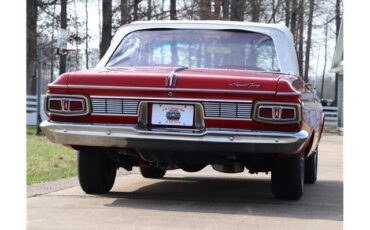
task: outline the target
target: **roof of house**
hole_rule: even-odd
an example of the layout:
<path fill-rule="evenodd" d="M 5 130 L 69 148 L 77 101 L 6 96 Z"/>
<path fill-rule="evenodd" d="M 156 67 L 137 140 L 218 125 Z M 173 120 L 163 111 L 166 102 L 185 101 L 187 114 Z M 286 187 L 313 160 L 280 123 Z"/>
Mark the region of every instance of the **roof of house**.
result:
<path fill-rule="evenodd" d="M 338 36 L 335 51 L 333 57 L 331 69 L 330 71 L 336 73 L 343 74 L 343 20 L 342 20 Z"/>

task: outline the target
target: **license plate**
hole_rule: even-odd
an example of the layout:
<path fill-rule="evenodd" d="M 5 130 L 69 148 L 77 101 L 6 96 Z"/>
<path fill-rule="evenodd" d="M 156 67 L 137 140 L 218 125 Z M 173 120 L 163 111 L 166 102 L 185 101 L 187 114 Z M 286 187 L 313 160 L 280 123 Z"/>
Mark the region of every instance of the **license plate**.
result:
<path fill-rule="evenodd" d="M 163 104 L 153 104 L 152 107 L 152 118 L 151 120 L 153 125 L 176 126 L 193 126 L 194 112 L 194 106 L 192 105 L 185 105 Z"/>

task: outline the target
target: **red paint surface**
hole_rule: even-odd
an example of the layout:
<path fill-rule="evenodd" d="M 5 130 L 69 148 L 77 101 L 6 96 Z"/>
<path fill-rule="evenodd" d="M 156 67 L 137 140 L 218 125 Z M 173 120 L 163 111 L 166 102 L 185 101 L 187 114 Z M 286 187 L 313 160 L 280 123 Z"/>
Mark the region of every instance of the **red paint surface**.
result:
<path fill-rule="evenodd" d="M 61 75 L 53 84 L 61 85 L 61 88 L 55 87 L 49 87 L 49 93 L 62 94 L 73 94 L 84 95 L 88 97 L 92 95 L 117 96 L 144 97 L 157 97 L 165 99 L 168 98 L 189 98 L 212 99 L 244 100 L 280 102 L 300 102 L 300 95 L 288 96 L 276 96 L 275 92 L 296 92 L 291 83 L 297 79 L 293 76 L 274 73 L 268 73 L 248 71 L 195 69 L 181 71 L 177 75 L 175 88 L 196 89 L 200 90 L 197 92 L 172 92 L 172 96 L 169 96 L 167 91 L 155 91 L 111 89 L 93 89 L 69 88 L 74 85 L 105 86 L 146 87 L 166 88 L 166 83 L 168 75 L 172 72 L 171 68 L 156 69 L 154 68 L 131 68 L 127 69 L 118 69 L 108 70 L 104 69 L 81 72 L 70 73 Z M 205 122 L 207 127 L 211 128 L 234 128 L 245 129 L 268 130 L 297 131 L 301 128 L 301 124 L 279 125 L 261 123 L 253 121 L 214 119 L 207 119 Z M 118 116 L 87 115 L 79 117 L 67 117 L 52 115 L 49 119 L 59 121 L 101 123 L 136 124 L 138 119 L 137 117 Z M 201 89 L 230 90 L 239 90 L 242 92 L 248 90 L 256 92 L 252 93 L 236 93 L 206 92 Z M 271 91 L 275 93 L 270 95 L 264 93 L 264 91 Z M 247 84 L 253 84 L 249 88 Z M 240 85 L 238 88 L 235 83 Z"/>

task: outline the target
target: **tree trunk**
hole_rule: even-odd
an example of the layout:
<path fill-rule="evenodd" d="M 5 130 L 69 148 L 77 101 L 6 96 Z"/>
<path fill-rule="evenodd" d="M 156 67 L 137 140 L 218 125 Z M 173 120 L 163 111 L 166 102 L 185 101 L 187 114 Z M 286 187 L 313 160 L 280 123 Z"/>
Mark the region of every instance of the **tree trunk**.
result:
<path fill-rule="evenodd" d="M 336 0 L 336 8 L 335 10 L 336 14 L 335 18 L 336 24 L 336 38 L 338 38 L 341 22 L 341 9 L 340 11 L 341 5 L 341 0 Z"/>
<path fill-rule="evenodd" d="M 285 0 L 285 24 L 288 28 L 290 24 L 290 17 L 291 11 L 290 13 L 291 4 L 291 0 Z"/>
<path fill-rule="evenodd" d="M 241 0 L 231 0 L 231 11 L 230 20 L 235 21 L 243 21 L 244 19 L 244 13 L 245 5 L 245 1 Z"/>
<path fill-rule="evenodd" d="M 134 11 L 133 16 L 133 20 L 136 21 L 138 20 L 138 8 L 139 0 L 134 0 L 134 4 L 133 7 Z"/>
<path fill-rule="evenodd" d="M 61 0 L 61 16 L 60 25 L 62 29 L 67 29 L 67 0 Z M 66 72 L 66 55 L 60 55 L 59 66 L 59 74 L 62 74 Z"/>
<path fill-rule="evenodd" d="M 176 0 L 171 0 L 170 3 L 170 19 L 173 20 L 177 20 L 176 9 Z"/>
<path fill-rule="evenodd" d="M 121 9 L 121 25 L 124 25 L 128 23 L 128 0 L 121 0 L 120 11 Z"/>
<path fill-rule="evenodd" d="M 327 54 L 328 38 L 328 30 L 329 18 L 327 18 L 325 28 L 325 46 L 324 59 L 324 63 L 323 72 L 321 80 L 321 99 L 323 99 L 324 95 L 324 86 L 326 70 L 327 60 Z"/>
<path fill-rule="evenodd" d="M 214 0 L 214 19 L 219 20 L 221 18 L 220 16 L 221 2 L 223 1 L 219 0 Z"/>
<path fill-rule="evenodd" d="M 297 1 L 299 0 L 292 0 L 291 17 L 290 19 L 291 21 L 290 29 L 293 35 L 295 43 L 296 48 L 297 46 L 297 11 L 298 7 L 297 6 Z"/>
<path fill-rule="evenodd" d="M 199 4 L 200 4 L 200 10 L 199 15 L 201 20 L 205 20 L 209 19 L 209 18 L 211 11 L 211 0 L 201 0 Z"/>
<path fill-rule="evenodd" d="M 99 28 L 99 33 L 98 40 L 100 45 L 102 37 L 101 30 L 102 32 L 101 19 L 101 0 L 98 0 L 98 15 L 99 21 L 98 19 L 99 23 L 99 26 L 98 24 Z"/>
<path fill-rule="evenodd" d="M 253 22 L 257 22 L 259 21 L 260 13 L 260 1 L 258 0 L 253 0 L 251 1 L 252 15 L 252 20 Z"/>
<path fill-rule="evenodd" d="M 282 0 L 277 0 L 277 4 L 276 2 L 275 4 L 276 1 L 274 0 L 272 0 L 272 11 L 270 20 L 268 22 L 269 24 L 272 20 L 273 23 L 276 23 L 276 13 L 278 10 L 278 6 L 279 8 L 280 2 Z"/>
<path fill-rule="evenodd" d="M 30 95 L 35 95 L 36 93 L 35 76 L 36 72 L 36 68 L 37 50 L 36 52 L 37 46 L 37 0 L 27 0 L 27 72 L 26 76 L 27 80 L 27 94 Z"/>
<path fill-rule="evenodd" d="M 189 15 L 190 13 L 190 19 L 193 20 L 194 20 L 194 10 L 195 12 L 194 8 L 195 10 L 195 5 L 193 1 L 194 0 L 191 0 L 190 3 L 190 10 Z"/>
<path fill-rule="evenodd" d="M 77 40 L 75 42 L 75 50 L 76 48 L 75 55 L 75 71 L 78 71 L 80 67 L 79 56 L 79 44 Z M 74 16 L 75 26 L 76 36 L 80 38 L 79 33 L 78 18 L 77 13 L 76 0 L 74 0 Z"/>
<path fill-rule="evenodd" d="M 307 83 L 308 82 L 309 70 L 310 57 L 311 41 L 312 32 L 313 16 L 315 0 L 309 0 L 309 17 L 308 21 L 307 38 L 306 49 L 305 62 L 304 69 L 305 67 L 304 75 L 304 79 Z"/>
<path fill-rule="evenodd" d="M 228 0 L 223 0 L 222 4 L 223 14 L 223 20 L 229 20 L 230 18 L 229 9 L 230 11 L 230 1 Z"/>
<path fill-rule="evenodd" d="M 152 0 L 148 0 L 148 5 L 147 16 L 148 20 L 151 20 L 152 12 Z"/>
<path fill-rule="evenodd" d="M 48 82 L 52 83 L 54 80 L 54 68 L 55 50 L 55 46 L 54 42 L 55 38 L 55 17 L 53 17 L 52 24 L 52 39 L 51 37 L 52 42 L 50 52 L 50 81 Z M 54 4 L 53 9 L 53 13 L 55 16 L 56 12 L 56 4 Z"/>
<path fill-rule="evenodd" d="M 88 43 L 89 42 L 88 35 L 89 37 L 88 30 L 88 8 L 87 4 L 88 0 L 85 0 L 85 17 L 86 15 L 85 19 L 86 23 L 85 28 L 85 37 L 86 35 L 85 43 L 85 47 L 86 63 L 86 69 L 90 68 L 89 67 L 89 60 Z"/>
<path fill-rule="evenodd" d="M 303 36 L 304 30 L 304 4 L 305 0 L 300 0 L 299 8 L 298 27 L 299 27 L 298 32 L 298 56 L 299 66 L 300 76 L 303 76 L 303 46 L 304 34 Z"/>
<path fill-rule="evenodd" d="M 162 0 L 161 9 L 162 14 L 160 15 L 162 15 L 161 20 L 164 20 L 165 16 L 164 10 L 165 0 Z"/>
<path fill-rule="evenodd" d="M 103 0 L 102 3 L 103 16 L 102 38 L 100 45 L 100 57 L 104 57 L 103 56 L 109 47 L 110 46 L 112 29 L 112 0 Z"/>

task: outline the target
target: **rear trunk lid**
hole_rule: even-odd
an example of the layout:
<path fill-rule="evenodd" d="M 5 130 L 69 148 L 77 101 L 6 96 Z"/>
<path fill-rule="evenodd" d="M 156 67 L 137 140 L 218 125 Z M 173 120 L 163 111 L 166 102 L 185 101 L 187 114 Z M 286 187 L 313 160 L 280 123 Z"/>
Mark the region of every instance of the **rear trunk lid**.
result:
<path fill-rule="evenodd" d="M 239 94 L 251 94 L 274 95 L 276 94 L 277 87 L 280 74 L 276 73 L 271 73 L 251 71 L 233 70 L 190 69 L 181 70 L 173 75 L 173 68 L 121 68 L 119 69 L 101 69 L 82 72 L 77 72 L 69 74 L 68 83 L 68 88 L 100 89 L 116 91 L 133 91 L 137 92 L 141 91 L 162 93 L 170 91 L 174 93 L 184 94 L 188 94 L 196 97 L 199 94 L 221 94 L 225 96 Z M 174 80 L 172 85 L 168 84 L 171 75 Z"/>

